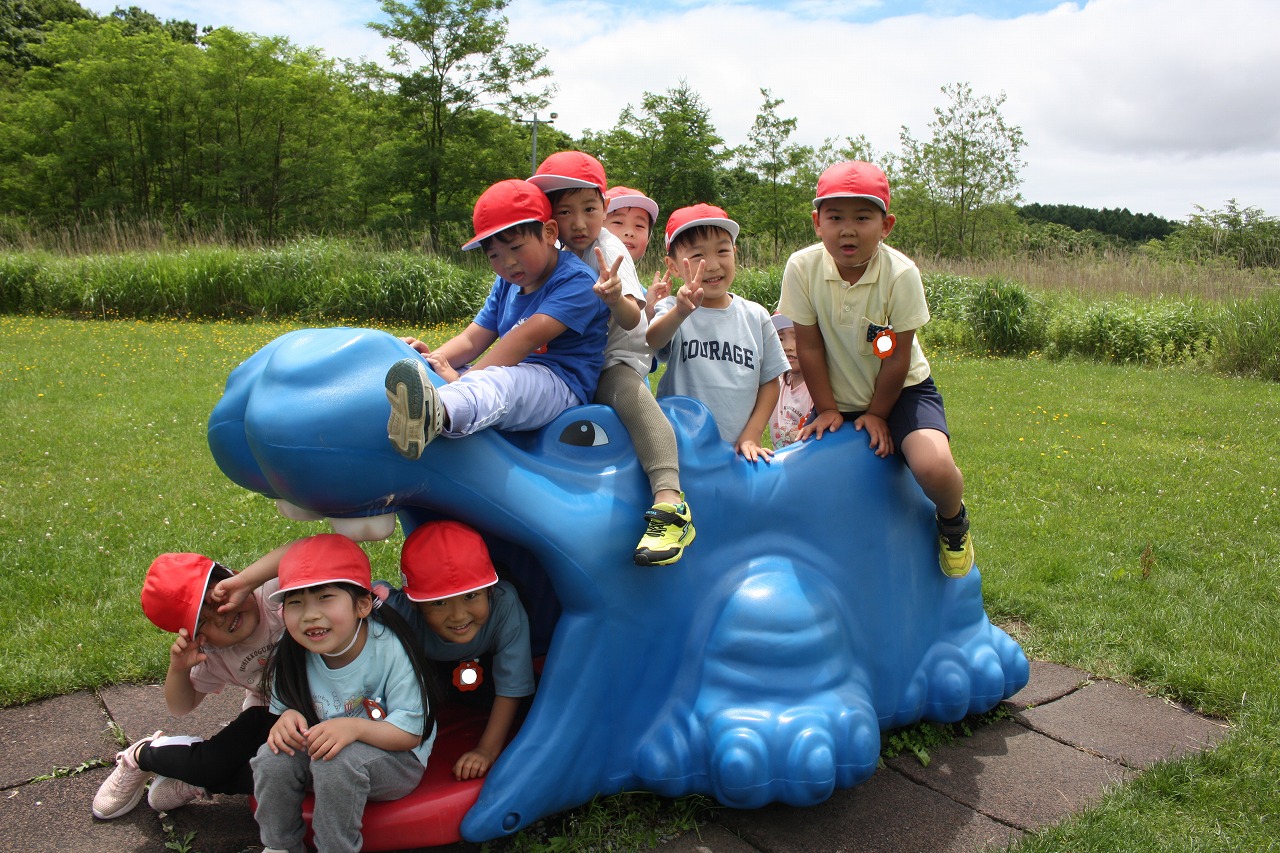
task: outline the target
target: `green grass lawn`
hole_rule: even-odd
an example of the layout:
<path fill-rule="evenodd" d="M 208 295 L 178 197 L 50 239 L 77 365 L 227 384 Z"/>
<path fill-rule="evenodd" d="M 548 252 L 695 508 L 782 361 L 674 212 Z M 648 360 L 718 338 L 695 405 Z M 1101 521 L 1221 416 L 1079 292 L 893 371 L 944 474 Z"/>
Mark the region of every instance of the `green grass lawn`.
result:
<path fill-rule="evenodd" d="M 1219 750 L 1149 770 L 1082 815 L 1022 841 L 1021 851 L 1206 850 L 1280 850 L 1280 532 L 1280 385 L 1189 372 L 1032 360 L 955 358 L 933 354 L 934 372 L 946 398 L 957 460 L 964 471 L 988 610 L 1022 642 L 1029 656 L 1071 665 L 1144 687 L 1231 721 L 1234 733 Z M 117 682 L 161 680 L 169 641 L 141 615 L 137 594 L 149 562 L 162 551 L 196 550 L 239 567 L 288 538 L 328 529 L 320 523 L 290 523 L 277 516 L 270 502 L 230 484 L 215 467 L 205 443 L 206 420 L 232 367 L 294 323 L 83 322 L 0 315 L 0 668 L 0 705 Z M 378 575 L 396 576 L 397 542 L 370 547 Z M 448 329 L 413 331 L 442 339 Z"/>

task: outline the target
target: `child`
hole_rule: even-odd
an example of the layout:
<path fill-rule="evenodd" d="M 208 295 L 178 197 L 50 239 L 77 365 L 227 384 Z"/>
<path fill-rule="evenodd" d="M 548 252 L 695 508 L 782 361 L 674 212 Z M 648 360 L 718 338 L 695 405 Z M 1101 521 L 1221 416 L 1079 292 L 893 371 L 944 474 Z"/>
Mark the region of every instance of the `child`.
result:
<path fill-rule="evenodd" d="M 779 379 L 779 397 L 770 420 L 770 433 L 774 448 L 779 449 L 799 440 L 799 432 L 809 418 L 812 408 L 812 401 L 804 380 L 803 372 L 797 356 L 794 326 L 789 318 L 779 313 L 774 313 L 772 320 L 790 368 Z"/>
<path fill-rule="evenodd" d="M 104 820 L 125 816 L 137 805 L 153 772 L 159 774 L 149 787 L 148 802 L 156 811 L 169 811 L 212 793 L 252 794 L 253 787 L 249 763 L 277 718 L 267 709 L 260 683 L 264 662 L 283 626 L 278 611 L 266 603 L 262 594 L 245 593 L 229 598 L 241 580 L 273 575 L 287 545 L 273 550 L 237 576 L 210 558 L 194 553 L 166 553 L 156 558 L 148 570 L 141 595 L 142 610 L 158 628 L 176 634 L 163 691 L 170 714 L 181 717 L 195 709 L 208 693 L 218 693 L 229 684 L 242 687 L 246 693 L 241 714 L 207 741 L 187 736 L 165 737 L 159 732 L 136 742 L 117 754 L 116 767 L 94 796 L 93 815 Z"/>
<path fill-rule="evenodd" d="M 795 322 L 798 355 L 816 411 L 815 421 L 802 429 L 801 439 L 838 429 L 845 420 L 852 420 L 856 430 L 867 430 L 870 447 L 883 458 L 898 448 L 924 493 L 936 506 L 941 571 L 949 577 L 963 577 L 974 565 L 974 552 L 963 497 L 963 478 L 952 457 L 942 398 L 930 375 L 930 368 L 914 332 L 930 319 L 918 267 L 902 253 L 883 244 L 896 222 L 889 212 L 890 192 L 886 174 L 872 164 L 854 160 L 833 165 L 820 176 L 811 220 L 821 242 L 792 254 L 785 268 L 779 310 Z"/>
<path fill-rule="evenodd" d="M 606 208 L 605 228 L 620 239 L 637 265 L 646 253 L 650 234 L 659 214 L 659 208 L 656 202 L 637 190 L 622 186 L 616 186 L 605 192 Z M 656 303 L 670 294 L 670 276 L 664 269 L 655 273 L 652 284 L 646 293 L 645 308 L 647 320 L 652 320 Z"/>
<path fill-rule="evenodd" d="M 375 582 L 374 593 L 405 618 L 428 659 L 454 663 L 453 682 L 460 691 L 474 691 L 484 680 L 491 683 L 494 696 L 488 722 L 477 746 L 460 757 L 452 770 L 457 780 L 484 777 L 504 747 L 523 698 L 535 692 L 528 617 L 512 584 L 499 580 L 483 538 L 473 529 L 457 521 L 433 521 L 418 527 L 407 538 L 400 553 L 404 590 L 397 590 L 382 581 Z M 484 655 L 488 673 L 476 662 Z"/>
<path fill-rule="evenodd" d="M 598 160 L 580 151 L 554 153 L 544 161 L 530 181 L 547 193 L 562 241 L 601 275 L 595 290 L 611 313 L 607 343 L 595 401 L 613 408 L 629 432 L 639 460 L 648 477 L 654 504 L 645 512 L 646 529 L 633 554 L 633 562 L 640 566 L 667 565 L 677 562 L 696 535 L 689 506 L 681 489 L 675 433 L 649 390 L 646 379 L 653 357 L 645 338 L 648 319 L 645 313 L 645 293 L 639 282 L 632 259 L 622 242 L 604 227 L 606 176 Z"/>
<path fill-rule="evenodd" d="M 605 191 L 606 215 L 604 226 L 622 242 L 634 263 L 638 264 L 646 253 L 651 231 L 659 213 L 659 208 L 656 202 L 637 190 L 622 186 L 615 186 Z"/>
<path fill-rule="evenodd" d="M 667 266 L 672 275 L 684 274 L 685 283 L 676 296 L 660 302 L 648 332 L 648 342 L 669 365 L 658 386 L 658 396 L 685 395 L 702 400 L 711 410 L 721 436 L 749 461 L 770 460 L 773 451 L 760 444 L 763 432 L 779 394 L 776 378 L 785 373 L 787 362 L 766 308 L 730 292 L 735 275 L 735 243 L 740 227 L 721 209 L 705 203 L 674 210 L 666 224 Z"/>
<path fill-rule="evenodd" d="M 303 850 L 302 802 L 309 787 L 315 794 L 312 827 L 319 851 L 359 851 L 362 846 L 362 816 L 366 802 L 398 799 L 413 791 L 422 776 L 435 739 L 434 688 L 428 667 L 402 619 L 393 610 L 375 608 L 369 559 L 357 543 L 332 532 L 299 540 L 286 551 L 279 565 L 279 588 L 269 598 L 281 602 L 285 630 L 268 663 L 272 710 L 280 715 L 252 763 L 257 820 L 265 853 Z"/>
<path fill-rule="evenodd" d="M 557 226 L 544 193 L 524 180 L 506 180 L 491 186 L 476 202 L 473 218 L 475 236 L 462 249 L 483 248 L 497 276 L 485 303 L 468 328 L 433 351 L 415 337 L 404 340 L 423 356 L 400 360 L 386 373 L 385 388 L 391 407 L 387 437 L 404 457 L 416 460 L 434 437 L 459 438 L 489 427 L 511 430 L 533 430 L 545 425 L 566 409 L 592 400 L 603 361 L 608 309 L 592 291 L 597 277 L 573 253 L 556 249 Z M 426 361 L 448 383 L 437 390 L 430 381 Z"/>

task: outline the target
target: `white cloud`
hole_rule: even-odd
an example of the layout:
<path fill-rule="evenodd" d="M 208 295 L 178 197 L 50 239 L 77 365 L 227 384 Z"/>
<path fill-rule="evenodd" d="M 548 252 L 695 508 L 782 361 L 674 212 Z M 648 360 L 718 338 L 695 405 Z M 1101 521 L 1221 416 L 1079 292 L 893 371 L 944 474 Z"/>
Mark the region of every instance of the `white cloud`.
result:
<path fill-rule="evenodd" d="M 639 105 L 645 91 L 661 93 L 685 79 L 709 107 L 713 122 L 728 144 L 744 143 L 766 87 L 785 101 L 779 112 L 799 119 L 795 141 L 816 145 L 829 137 L 866 135 L 878 150 L 897 150 L 901 126 L 924 138 L 944 85 L 967 80 L 978 95 L 1007 94 L 1003 115 L 1026 134 L 1024 196 L 1029 201 L 1107 206 L 1182 218 L 1198 203 L 1213 208 L 1230 197 L 1280 216 L 1280 53 L 1272 46 L 1280 25 L 1280 5 L 1267 0 L 1087 0 L 1009 18 L 1008 4 L 929 0 L 912 5 L 923 12 L 860 22 L 854 19 L 895 14 L 902 5 L 864 0 L 810 0 L 701 3 L 681 0 L 626 6 L 601 0 L 515 0 L 507 7 L 511 40 L 540 44 L 555 75 L 557 126 L 572 134 L 612 127 L 626 104 Z M 232 0 L 216 7 L 217 20 L 208 19 L 210 6 L 186 0 L 156 0 L 145 7 L 162 18 L 177 17 L 266 34 L 287 34 L 296 44 L 321 46 L 329 55 L 383 59 L 386 44 L 363 24 L 381 13 L 377 0 Z M 108 13 L 115 2 L 92 0 L 90 7 Z M 951 12 L 976 8 L 998 17 Z"/>

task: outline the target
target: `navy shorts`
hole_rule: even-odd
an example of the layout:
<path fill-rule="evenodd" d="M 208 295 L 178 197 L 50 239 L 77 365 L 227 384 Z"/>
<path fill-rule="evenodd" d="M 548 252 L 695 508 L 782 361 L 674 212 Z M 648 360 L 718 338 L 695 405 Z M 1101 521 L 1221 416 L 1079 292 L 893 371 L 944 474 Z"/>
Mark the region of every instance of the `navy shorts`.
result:
<path fill-rule="evenodd" d="M 895 445 L 900 447 L 903 440 L 910 433 L 920 429 L 933 429 L 941 431 L 949 437 L 942 396 L 931 377 L 927 377 L 921 383 L 903 388 L 887 422 Z M 848 413 L 842 412 L 843 417 L 850 423 L 864 412 Z"/>

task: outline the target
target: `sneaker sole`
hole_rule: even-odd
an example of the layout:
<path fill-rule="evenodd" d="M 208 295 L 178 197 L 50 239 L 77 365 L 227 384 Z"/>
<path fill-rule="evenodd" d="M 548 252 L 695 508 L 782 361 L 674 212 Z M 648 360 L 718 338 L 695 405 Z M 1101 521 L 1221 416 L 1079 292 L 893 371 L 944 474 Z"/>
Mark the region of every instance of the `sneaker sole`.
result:
<path fill-rule="evenodd" d="M 428 421 L 433 420 L 437 406 L 433 387 L 426 367 L 420 358 L 408 358 L 395 363 L 387 373 L 385 380 L 386 395 L 391 406 L 391 412 L 387 425 L 388 438 L 400 455 L 412 460 L 420 458 L 426 446 L 438 433 L 438 429 L 428 429 Z"/>
<path fill-rule="evenodd" d="M 661 566 L 673 564 L 682 558 L 684 549 L 696 539 L 696 530 L 691 522 L 687 526 L 688 536 L 678 543 L 673 553 L 666 556 L 662 559 L 652 559 L 651 553 L 646 549 L 637 549 L 632 561 L 639 566 Z"/>

